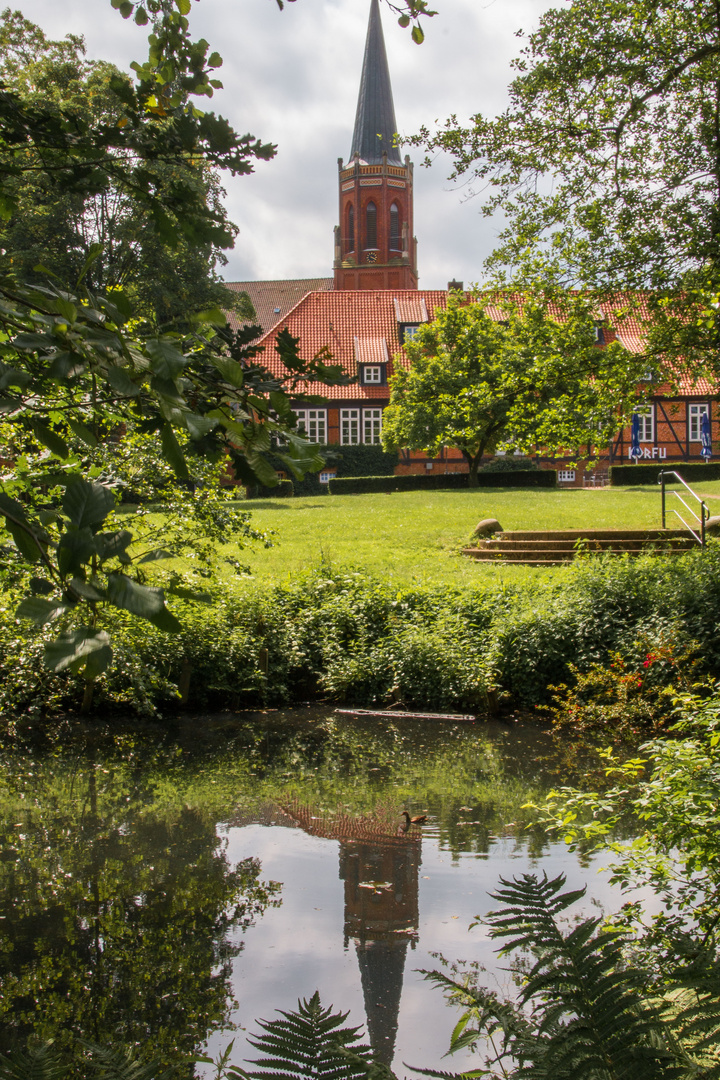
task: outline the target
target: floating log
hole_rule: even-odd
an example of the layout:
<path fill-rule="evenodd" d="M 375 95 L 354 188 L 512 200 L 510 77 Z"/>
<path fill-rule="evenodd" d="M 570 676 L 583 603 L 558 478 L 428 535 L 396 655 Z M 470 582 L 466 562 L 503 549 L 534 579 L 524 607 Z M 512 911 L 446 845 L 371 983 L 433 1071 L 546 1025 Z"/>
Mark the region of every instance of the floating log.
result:
<path fill-rule="evenodd" d="M 393 719 L 434 720 L 456 722 L 474 722 L 478 719 L 475 715 L 461 714 L 445 714 L 422 712 L 415 712 L 395 710 L 380 710 L 359 708 L 355 709 L 334 709 L 337 714 L 356 716 L 368 716 Z"/>

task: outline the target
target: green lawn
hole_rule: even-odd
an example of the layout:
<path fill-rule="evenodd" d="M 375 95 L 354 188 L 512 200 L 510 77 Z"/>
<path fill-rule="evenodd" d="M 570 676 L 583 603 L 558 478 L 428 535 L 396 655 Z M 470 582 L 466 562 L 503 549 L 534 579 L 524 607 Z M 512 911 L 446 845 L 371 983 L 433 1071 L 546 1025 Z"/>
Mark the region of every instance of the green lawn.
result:
<path fill-rule="evenodd" d="M 481 518 L 496 517 L 505 529 L 605 527 L 629 528 L 660 527 L 660 492 L 656 486 L 647 487 L 549 491 L 498 489 L 459 492 L 446 491 L 256 500 L 241 504 L 252 511 L 254 527 L 274 531 L 275 547 L 264 550 L 254 545 L 242 551 L 242 561 L 250 564 L 254 578 L 263 582 L 280 582 L 325 560 L 335 566 L 356 566 L 367 570 L 371 576 L 403 582 L 469 584 L 501 579 L 510 582 L 525 580 L 538 574 L 563 573 L 563 569 L 539 569 L 481 564 L 457 554 Z M 707 495 L 712 514 L 715 501 L 720 514 L 720 481 L 703 484 L 702 495 Z"/>

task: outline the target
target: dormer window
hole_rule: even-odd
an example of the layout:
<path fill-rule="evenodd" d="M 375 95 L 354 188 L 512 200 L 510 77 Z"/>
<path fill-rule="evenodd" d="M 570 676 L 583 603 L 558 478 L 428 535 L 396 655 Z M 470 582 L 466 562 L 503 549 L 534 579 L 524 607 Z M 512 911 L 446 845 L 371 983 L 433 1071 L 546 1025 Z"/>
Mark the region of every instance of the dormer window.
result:
<path fill-rule="evenodd" d="M 403 328 L 401 344 L 410 341 L 415 337 L 419 328 L 419 325 L 407 325 Z"/>
<path fill-rule="evenodd" d="M 383 382 L 383 365 L 365 365 L 363 369 L 363 383 L 379 385 Z"/>

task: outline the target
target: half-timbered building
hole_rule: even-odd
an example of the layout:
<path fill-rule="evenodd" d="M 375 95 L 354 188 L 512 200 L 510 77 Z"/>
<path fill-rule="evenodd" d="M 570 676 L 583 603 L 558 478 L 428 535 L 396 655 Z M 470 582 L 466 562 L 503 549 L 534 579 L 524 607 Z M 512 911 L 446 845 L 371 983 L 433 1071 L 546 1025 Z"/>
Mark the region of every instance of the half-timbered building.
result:
<path fill-rule="evenodd" d="M 354 382 L 332 389 L 322 384 L 308 385 L 307 393 L 323 399 L 311 406 L 298 400 L 294 407 L 309 439 L 316 443 L 345 445 L 378 444 L 381 440 L 383 412 L 389 402 L 389 381 L 397 367 L 408 363 L 404 345 L 420 327 L 446 305 L 450 289 L 462 289 L 462 282 L 449 282 L 447 291 L 418 289 L 417 242 L 413 234 L 413 167 L 408 156 L 402 159 L 396 144 L 396 122 L 378 1 L 372 1 L 349 161 L 338 160 L 339 223 L 334 230 L 333 278 L 231 283 L 230 288 L 249 293 L 264 332 L 261 342 L 266 366 L 279 372 L 274 344 L 277 333 L 284 328 L 300 340 L 301 354 L 308 359 L 326 348 Z M 700 461 L 703 415 L 710 416 L 712 440 L 720 435 L 717 389 L 706 380 L 681 376 L 674 388 L 655 384 L 649 371 L 640 412 L 639 460 L 665 462 Z M 597 449 L 599 459 L 590 472 L 568 460 L 536 456 L 541 467 L 557 467 L 559 484 L 574 486 L 603 479 L 609 465 L 633 461 L 630 428 L 619 433 L 610 446 Z M 596 327 L 598 348 L 617 340 L 636 355 L 644 351 L 642 323 L 636 315 L 614 313 L 599 309 Z M 468 469 L 459 452 L 446 448 L 437 459 L 410 452 L 402 453 L 397 472 L 460 472 Z M 502 311 L 493 309 L 490 316 L 502 319 Z"/>

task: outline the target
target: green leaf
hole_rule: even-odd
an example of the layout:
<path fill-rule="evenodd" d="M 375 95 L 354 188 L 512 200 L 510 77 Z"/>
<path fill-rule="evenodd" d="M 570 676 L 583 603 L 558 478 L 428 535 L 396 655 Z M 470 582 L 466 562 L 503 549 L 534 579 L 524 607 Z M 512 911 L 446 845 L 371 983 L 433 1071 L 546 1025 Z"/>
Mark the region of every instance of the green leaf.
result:
<path fill-rule="evenodd" d="M 106 594 L 80 577 L 73 577 L 69 583 L 69 587 L 78 595 L 91 602 L 97 602 L 106 599 Z"/>
<path fill-rule="evenodd" d="M 180 631 L 180 622 L 166 609 L 163 589 L 143 585 L 123 574 L 113 573 L 108 576 L 107 596 L 109 601 L 116 606 L 148 620 L 162 629 L 174 632 Z"/>
<path fill-rule="evenodd" d="M 125 550 L 132 541 L 133 537 L 131 533 L 127 530 L 117 530 L 117 531 L 105 533 L 97 533 L 94 538 L 98 555 L 101 561 L 111 558 L 118 558 L 125 553 Z"/>
<path fill-rule="evenodd" d="M 114 494 L 107 486 L 86 481 L 80 477 L 74 477 L 68 482 L 62 504 L 63 509 L 73 524 L 80 528 L 87 526 L 99 525 L 115 507 L 116 503 Z"/>
<path fill-rule="evenodd" d="M 190 316 L 190 321 L 194 324 L 207 324 L 215 326 L 224 327 L 227 325 L 227 317 L 220 307 L 214 307 L 194 313 Z"/>
<path fill-rule="evenodd" d="M 417 44 L 422 44 L 424 40 L 424 33 L 420 26 L 414 26 L 411 33 L 412 40 Z"/>
<path fill-rule="evenodd" d="M 72 528 L 63 533 L 58 545 L 57 554 L 58 569 L 63 577 L 69 574 L 76 575 L 83 573 L 85 567 L 97 551 L 94 537 L 89 526 L 81 529 Z"/>
<path fill-rule="evenodd" d="M 170 595 L 200 603 L 212 604 L 212 596 L 206 592 L 199 592 L 180 586 L 168 586 L 167 591 Z"/>
<path fill-rule="evenodd" d="M 279 479 L 276 471 L 270 463 L 260 455 L 255 453 L 246 455 L 247 460 L 250 467 L 257 478 L 261 483 L 267 486 L 273 486 L 277 484 Z"/>
<path fill-rule="evenodd" d="M 55 309 L 69 324 L 73 324 L 77 319 L 77 308 L 72 302 L 63 298 L 57 298 L 53 305 Z"/>
<path fill-rule="evenodd" d="M 174 553 L 159 548 L 147 553 L 141 558 L 138 560 L 138 564 L 142 564 L 177 557 Z"/>
<path fill-rule="evenodd" d="M 150 365 L 154 373 L 161 378 L 173 381 L 181 374 L 188 362 L 174 343 L 163 339 L 151 339 L 146 342 L 145 351 L 150 360 Z"/>
<path fill-rule="evenodd" d="M 225 380 L 225 381 L 238 388 L 242 387 L 245 379 L 244 370 L 241 364 L 231 359 L 222 357 L 213 357 L 213 364 Z"/>
<path fill-rule="evenodd" d="M 109 635 L 103 631 L 96 631 L 89 627 L 84 626 L 64 633 L 57 639 L 46 644 L 44 650 L 44 662 L 49 669 L 57 673 L 68 669 L 77 673 L 84 665 L 91 666 L 92 673 L 89 677 L 94 677 L 107 668 L 112 658 L 112 652 Z"/>
<path fill-rule="evenodd" d="M 32 422 L 32 428 L 36 438 L 54 454 L 62 459 L 66 459 L 70 453 L 66 442 L 45 424 L 38 420 Z"/>
<path fill-rule="evenodd" d="M 219 420 L 190 413 L 185 415 L 185 420 L 190 437 L 194 440 L 198 440 L 202 438 L 211 431 L 218 426 Z"/>
<path fill-rule="evenodd" d="M 43 578 L 33 577 L 29 579 L 29 583 L 31 590 L 34 595 L 48 595 L 54 591 L 54 586 L 52 582 Z"/>
<path fill-rule="evenodd" d="M 85 443 L 91 447 L 97 446 L 97 439 L 92 430 L 80 421 L 68 418 L 67 422 L 73 433 Z"/>
<path fill-rule="evenodd" d="M 176 5 L 181 15 L 185 16 L 189 14 L 191 9 L 191 0 L 175 0 Z"/>
<path fill-rule="evenodd" d="M 188 471 L 186 462 L 179 444 L 170 424 L 165 424 L 162 428 L 160 433 L 161 437 L 161 443 L 164 456 L 173 469 L 179 479 L 188 479 Z"/>
<path fill-rule="evenodd" d="M 115 365 L 111 365 L 105 370 L 105 375 L 112 388 L 119 394 L 123 396 L 137 396 L 140 392 L 140 388 L 130 377 L 124 369 Z"/>
<path fill-rule="evenodd" d="M 42 547 L 35 539 L 36 534 L 34 530 L 25 528 L 13 521 L 6 519 L 6 526 L 11 535 L 15 545 L 25 560 L 31 563 L 35 563 L 41 560 L 43 556 L 44 544 Z"/>
<path fill-rule="evenodd" d="M 220 54 L 215 50 L 209 57 L 207 61 L 208 66 L 212 68 L 217 68 L 223 65 L 223 60 Z"/>
<path fill-rule="evenodd" d="M 39 626 L 47 624 L 71 609 L 72 605 L 63 602 L 47 600 L 39 596 L 25 598 L 18 607 L 15 613 L 15 618 L 27 619 Z"/>

